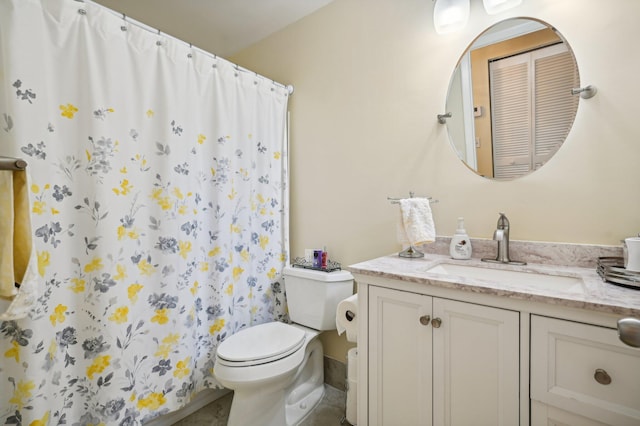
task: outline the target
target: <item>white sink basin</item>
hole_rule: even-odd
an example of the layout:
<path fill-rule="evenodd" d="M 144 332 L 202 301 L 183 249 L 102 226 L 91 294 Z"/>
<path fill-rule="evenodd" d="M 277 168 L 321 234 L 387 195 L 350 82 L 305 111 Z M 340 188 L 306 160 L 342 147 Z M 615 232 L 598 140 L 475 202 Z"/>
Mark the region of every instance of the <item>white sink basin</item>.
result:
<path fill-rule="evenodd" d="M 560 275 L 551 275 L 529 271 L 518 271 L 476 266 L 442 263 L 425 270 L 426 272 L 450 276 L 462 277 L 490 281 L 495 283 L 522 286 L 531 289 L 557 290 L 565 292 L 584 292 L 583 282 L 581 278 L 572 276 Z"/>

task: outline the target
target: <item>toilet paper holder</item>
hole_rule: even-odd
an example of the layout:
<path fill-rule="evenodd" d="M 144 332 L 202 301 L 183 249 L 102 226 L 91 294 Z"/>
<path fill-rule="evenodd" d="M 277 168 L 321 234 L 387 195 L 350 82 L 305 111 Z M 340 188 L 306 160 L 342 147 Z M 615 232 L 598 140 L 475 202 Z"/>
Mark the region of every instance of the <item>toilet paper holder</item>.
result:
<path fill-rule="evenodd" d="M 336 329 L 339 335 L 346 332 L 347 341 L 355 343 L 357 342 L 358 316 L 358 308 L 357 293 L 339 302 L 336 311 Z"/>

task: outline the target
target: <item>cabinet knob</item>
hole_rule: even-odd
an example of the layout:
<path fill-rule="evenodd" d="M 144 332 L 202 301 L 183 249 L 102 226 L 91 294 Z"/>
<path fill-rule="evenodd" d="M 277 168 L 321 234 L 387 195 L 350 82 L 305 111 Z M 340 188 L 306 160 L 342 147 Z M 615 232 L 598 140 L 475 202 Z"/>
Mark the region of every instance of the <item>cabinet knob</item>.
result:
<path fill-rule="evenodd" d="M 432 321 L 432 326 L 435 328 L 440 328 L 441 324 L 442 324 L 442 320 L 439 318 L 434 318 Z"/>
<path fill-rule="evenodd" d="M 618 332 L 619 337 L 621 341 L 628 345 L 632 347 L 640 347 L 640 319 L 634 318 L 624 318 L 619 320 L 617 324 Z"/>
<path fill-rule="evenodd" d="M 601 369 L 596 369 L 595 371 L 594 378 L 597 382 L 603 385 L 609 385 L 612 381 L 611 377 L 609 375 L 605 370 Z"/>
<path fill-rule="evenodd" d="M 422 315 L 419 320 L 421 324 L 425 326 L 429 324 L 430 320 L 430 316 L 428 315 Z"/>

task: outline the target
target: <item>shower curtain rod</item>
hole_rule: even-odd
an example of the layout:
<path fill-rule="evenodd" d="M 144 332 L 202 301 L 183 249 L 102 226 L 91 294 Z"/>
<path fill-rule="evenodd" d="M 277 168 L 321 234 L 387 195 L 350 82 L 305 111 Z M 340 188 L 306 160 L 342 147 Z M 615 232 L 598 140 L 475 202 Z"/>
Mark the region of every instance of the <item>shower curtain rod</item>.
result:
<path fill-rule="evenodd" d="M 87 3 L 99 7 L 120 18 L 125 22 L 127 22 L 153 34 L 157 34 L 183 44 L 188 45 L 191 49 L 195 49 L 200 53 L 213 59 L 222 59 L 230 63 L 238 71 L 253 74 L 259 78 L 270 81 L 275 85 L 279 86 L 287 90 L 288 94 L 292 95 L 294 91 L 294 85 L 286 85 L 252 71 L 217 55 L 204 50 L 195 46 L 183 40 L 177 38 L 173 36 L 127 16 L 123 13 L 118 12 L 91 0 L 74 0 L 79 3 Z M 124 26 L 120 28 L 126 31 L 126 27 Z"/>

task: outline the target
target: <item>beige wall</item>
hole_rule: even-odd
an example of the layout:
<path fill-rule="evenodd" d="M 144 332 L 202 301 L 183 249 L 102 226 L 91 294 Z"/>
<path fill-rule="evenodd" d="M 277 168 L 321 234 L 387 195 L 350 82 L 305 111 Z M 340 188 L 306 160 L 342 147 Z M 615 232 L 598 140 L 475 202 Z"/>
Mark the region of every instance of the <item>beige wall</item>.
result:
<path fill-rule="evenodd" d="M 337 0 L 325 8 L 229 59 L 278 81 L 296 86 L 291 101 L 291 255 L 301 255 L 306 247 L 327 246 L 331 257 L 346 265 L 400 250 L 394 234 L 398 210 L 386 200 L 386 196 L 405 196 L 411 191 L 439 199 L 433 211 L 438 235 L 453 235 L 457 216 L 464 216 L 468 233 L 475 238 L 490 238 L 500 211 L 510 216 L 512 239 L 618 245 L 621 238 L 640 232 L 640 127 L 638 121 L 640 94 L 640 51 L 636 43 L 640 38 L 640 1 L 636 0 L 525 0 L 516 10 L 488 17 L 479 0 L 471 0 L 471 20 L 464 31 L 443 37 L 434 33 L 431 14 L 434 2 L 427 0 Z M 566 38 L 575 52 L 583 84 L 593 84 L 599 89 L 595 99 L 581 100 L 574 127 L 561 150 L 541 169 L 529 176 L 508 182 L 495 182 L 476 176 L 459 161 L 449 145 L 445 127 L 437 123 L 436 114 L 443 113 L 449 78 L 460 55 L 477 34 L 496 21 L 515 16 L 537 17 L 555 26 Z M 330 332 L 323 337 L 326 355 L 345 361 L 347 343 Z"/>

